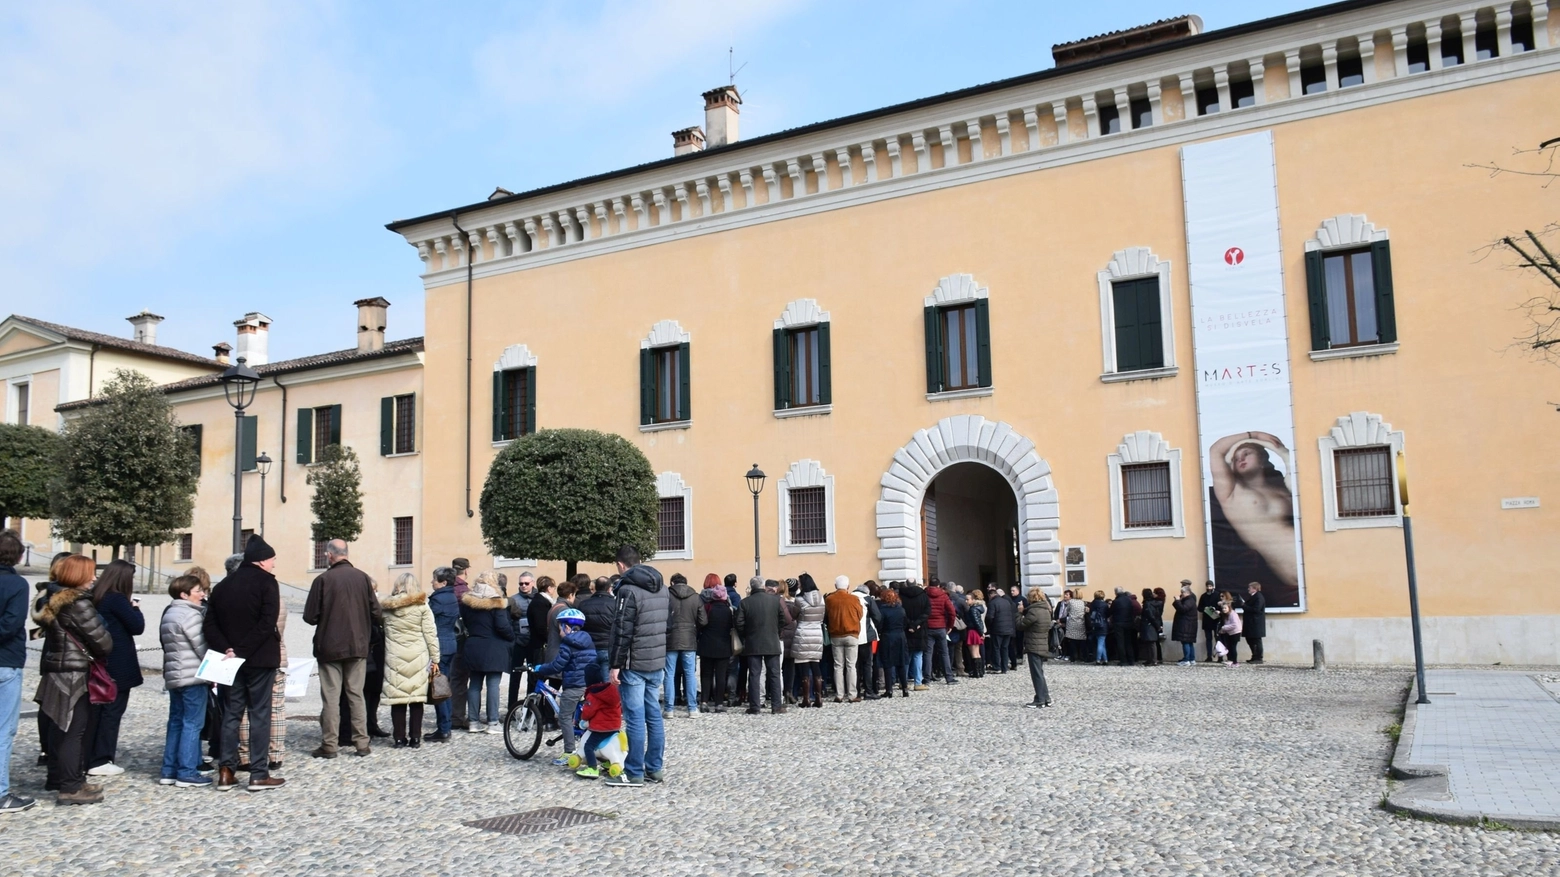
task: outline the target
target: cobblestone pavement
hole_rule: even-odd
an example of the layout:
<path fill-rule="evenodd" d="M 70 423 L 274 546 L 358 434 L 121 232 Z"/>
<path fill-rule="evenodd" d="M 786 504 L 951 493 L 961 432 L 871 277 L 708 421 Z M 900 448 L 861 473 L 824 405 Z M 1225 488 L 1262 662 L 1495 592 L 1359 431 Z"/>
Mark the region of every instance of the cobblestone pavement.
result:
<path fill-rule="evenodd" d="M 1030 695 L 1027 672 L 994 676 L 896 699 L 754 717 L 736 713 L 670 719 L 666 785 L 611 790 L 548 766 L 543 755 L 526 764 L 509 758 L 498 735 L 458 735 L 454 743 L 323 762 L 299 757 L 317 742 L 318 725 L 292 721 L 284 789 L 259 795 L 157 786 L 165 705 L 155 676 L 133 694 L 120 749 L 128 774 L 108 782 L 106 803 L 86 808 L 55 808 L 46 795 L 35 810 L 0 821 L 0 873 L 39 874 L 542 874 L 933 874 L 1532 875 L 1560 873 L 1560 836 L 1437 824 L 1381 811 L 1390 741 L 1381 731 L 1398 717 L 1410 672 L 1400 670 L 1181 667 L 1101 668 L 1051 663 L 1054 708 L 1021 710 Z M 460 822 L 548 806 L 616 813 L 614 820 L 530 837 L 481 832 Z M 23 794 L 41 794 L 42 768 L 33 766 L 33 724 L 24 721 L 13 775 Z"/>

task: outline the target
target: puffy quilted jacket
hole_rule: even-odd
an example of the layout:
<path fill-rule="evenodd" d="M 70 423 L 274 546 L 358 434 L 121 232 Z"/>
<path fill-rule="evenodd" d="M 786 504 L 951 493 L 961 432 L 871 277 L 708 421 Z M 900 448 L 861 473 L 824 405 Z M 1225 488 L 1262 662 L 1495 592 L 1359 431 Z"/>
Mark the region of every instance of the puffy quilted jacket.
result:
<path fill-rule="evenodd" d="M 193 604 L 183 599 L 175 599 L 163 612 L 159 626 L 159 634 L 163 652 L 163 678 L 166 689 L 180 689 L 204 683 L 195 677 L 207 648 L 203 629 L 205 613 L 204 607 Z"/>
<path fill-rule="evenodd" d="M 429 683 L 429 665 L 441 659 L 440 639 L 437 625 L 426 594 L 398 594 L 384 598 L 381 604 L 385 637 L 385 655 L 383 667 L 382 702 L 392 705 L 425 702 Z"/>
<path fill-rule="evenodd" d="M 49 597 L 33 614 L 33 620 L 45 630 L 45 656 L 40 664 L 43 673 L 86 673 L 93 659 L 104 660 L 111 654 L 113 646 L 112 638 L 99 616 L 88 589 L 64 588 Z"/>
<path fill-rule="evenodd" d="M 670 599 L 660 573 L 652 567 L 640 564 L 630 568 L 622 575 L 617 592 L 617 613 L 614 621 L 610 643 L 609 664 L 612 669 L 624 669 L 647 673 L 665 671 L 667 631 L 670 613 Z"/>
<path fill-rule="evenodd" d="M 801 594 L 797 601 L 798 617 L 793 650 L 794 661 L 798 663 L 816 662 L 821 660 L 824 646 L 824 629 L 826 617 L 826 610 L 822 595 L 816 589 Z"/>

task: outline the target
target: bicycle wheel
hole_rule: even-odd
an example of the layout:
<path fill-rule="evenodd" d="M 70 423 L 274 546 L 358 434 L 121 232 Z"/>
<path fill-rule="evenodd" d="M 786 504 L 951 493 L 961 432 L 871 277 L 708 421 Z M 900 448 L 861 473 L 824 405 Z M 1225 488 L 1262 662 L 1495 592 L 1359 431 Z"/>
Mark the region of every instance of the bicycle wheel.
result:
<path fill-rule="evenodd" d="M 542 736 L 542 722 L 533 699 L 529 698 L 515 705 L 506 716 L 504 727 L 504 736 L 505 746 L 513 757 L 522 760 L 529 760 L 540 747 Z"/>

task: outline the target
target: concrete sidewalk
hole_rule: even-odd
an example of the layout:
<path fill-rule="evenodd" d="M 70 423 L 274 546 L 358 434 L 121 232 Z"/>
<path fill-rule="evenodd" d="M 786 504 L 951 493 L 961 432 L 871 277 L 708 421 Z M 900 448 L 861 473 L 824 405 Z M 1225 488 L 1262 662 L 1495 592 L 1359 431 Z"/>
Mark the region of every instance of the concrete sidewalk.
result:
<path fill-rule="evenodd" d="M 1560 702 L 1545 684 L 1546 677 L 1518 671 L 1445 669 L 1425 671 L 1430 704 L 1416 705 L 1417 690 L 1410 690 L 1401 734 L 1392 765 L 1393 785 L 1385 806 L 1391 810 L 1453 822 L 1472 823 L 1488 820 L 1522 828 L 1560 830 Z"/>

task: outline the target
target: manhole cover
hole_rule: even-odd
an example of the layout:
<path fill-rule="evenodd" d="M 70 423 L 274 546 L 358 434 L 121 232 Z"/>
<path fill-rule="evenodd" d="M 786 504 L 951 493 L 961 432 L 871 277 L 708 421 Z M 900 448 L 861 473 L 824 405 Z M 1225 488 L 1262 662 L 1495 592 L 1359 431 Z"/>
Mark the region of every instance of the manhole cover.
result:
<path fill-rule="evenodd" d="M 478 820 L 463 822 L 466 826 L 513 835 L 528 835 L 557 830 L 609 819 L 614 816 L 562 807 L 553 807 Z"/>

